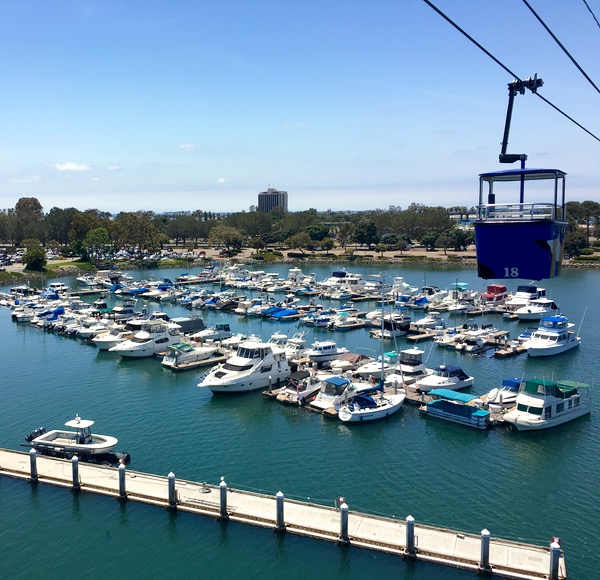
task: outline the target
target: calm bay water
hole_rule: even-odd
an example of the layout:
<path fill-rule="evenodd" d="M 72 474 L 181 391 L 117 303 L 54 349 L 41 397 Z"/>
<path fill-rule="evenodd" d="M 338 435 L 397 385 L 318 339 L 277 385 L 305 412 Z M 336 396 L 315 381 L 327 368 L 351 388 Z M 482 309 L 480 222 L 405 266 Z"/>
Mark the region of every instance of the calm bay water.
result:
<path fill-rule="evenodd" d="M 315 501 L 331 505 L 338 496 L 344 495 L 351 509 L 397 517 L 415 516 L 416 521 L 477 533 L 487 527 L 493 535 L 548 545 L 552 536 L 561 536 L 570 578 L 592 578 L 600 565 L 600 557 L 594 547 L 595 523 L 600 517 L 598 497 L 600 397 L 595 396 L 592 415 L 548 432 L 521 434 L 502 429 L 481 432 L 420 416 L 416 407 L 406 406 L 387 421 L 350 427 L 301 409 L 283 407 L 255 393 L 232 397 L 212 397 L 210 391 L 196 388 L 201 372 L 171 373 L 154 360 L 124 360 L 83 343 L 12 323 L 9 309 L 0 309 L 0 338 L 4 347 L 2 359 L 0 446 L 19 450 L 25 434 L 38 426 L 57 427 L 76 414 L 96 420 L 95 431 L 119 437 L 119 448 L 132 454 L 132 468 L 166 475 L 171 469 L 179 478 L 217 483 L 222 474 L 231 486 Z M 135 504 L 122 505 L 113 500 L 2 478 L 0 482 L 0 508 L 5 524 L 0 530 L 0 576 L 25 579 L 32 576 L 105 578 L 125 573 L 134 577 L 318 577 L 355 578 L 378 575 L 408 578 L 468 578 L 474 575 L 379 554 L 257 529 Z M 443 362 L 460 365 L 476 377 L 473 393 L 484 393 L 506 378 L 520 375 L 566 378 L 595 383 L 599 340 L 597 289 L 600 283 L 600 271 L 565 271 L 560 278 L 543 284 L 567 316 L 581 328 L 582 347 L 549 360 L 518 358 L 499 360 L 461 354 L 423 343 L 430 367 Z M 386 269 L 386 275 L 403 275 L 411 285 L 427 283 L 445 287 L 457 280 L 469 282 L 471 289 L 482 290 L 485 284 L 471 270 Z M 227 313 L 201 312 L 207 323 L 228 320 L 234 330 L 253 332 L 267 339 L 274 331 L 295 332 L 297 323 L 247 322 Z M 309 340 L 331 337 L 352 350 L 381 348 L 363 329 L 347 333 L 311 332 Z M 514 337 L 527 326 L 490 314 L 482 320 L 509 329 Z M 175 277 L 181 271 L 133 272 L 136 277 Z M 331 267 L 305 267 L 324 279 Z M 188 313 L 175 305 L 163 308 L 173 316 Z M 288 266 L 265 268 L 286 274 Z M 377 272 L 381 269 L 361 267 L 360 272 Z M 408 344 L 399 338 L 398 349 Z"/>

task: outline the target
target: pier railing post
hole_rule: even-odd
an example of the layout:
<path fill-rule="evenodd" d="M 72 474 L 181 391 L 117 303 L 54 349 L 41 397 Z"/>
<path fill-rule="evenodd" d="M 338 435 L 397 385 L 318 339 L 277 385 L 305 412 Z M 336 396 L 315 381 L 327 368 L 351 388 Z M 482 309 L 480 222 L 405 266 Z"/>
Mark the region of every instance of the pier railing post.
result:
<path fill-rule="evenodd" d="M 219 486 L 220 496 L 220 519 L 224 520 L 228 520 L 227 501 L 227 484 L 225 481 L 224 477 L 221 477 L 221 481 Z"/>
<path fill-rule="evenodd" d="M 79 473 L 79 461 L 77 455 L 74 455 L 71 460 L 72 464 L 72 486 L 74 490 L 80 490 Z"/>
<path fill-rule="evenodd" d="M 340 542 L 347 543 L 349 542 L 348 527 L 348 514 L 349 510 L 348 505 L 344 502 L 340 507 L 340 539 L 339 537 Z"/>
<path fill-rule="evenodd" d="M 276 521 L 277 531 L 285 531 L 284 510 L 284 494 L 279 490 L 276 495 Z"/>
<path fill-rule="evenodd" d="M 415 521 L 413 516 L 409 515 L 406 519 L 406 553 L 411 556 L 414 556 L 416 552 L 415 547 L 415 535 L 414 531 L 415 529 Z"/>
<path fill-rule="evenodd" d="M 36 449 L 32 448 L 29 453 L 30 459 L 30 480 L 33 482 L 37 482 L 38 478 L 37 465 L 37 454 Z"/>
<path fill-rule="evenodd" d="M 121 499 L 126 499 L 127 495 L 126 494 L 126 468 L 124 463 L 120 463 L 118 468 L 119 490 L 119 495 Z"/>
<path fill-rule="evenodd" d="M 175 479 L 175 475 L 172 471 L 168 475 L 168 500 L 169 508 L 176 509 L 176 496 Z"/>
<path fill-rule="evenodd" d="M 479 569 L 483 571 L 490 571 L 491 569 L 489 561 L 490 545 L 490 540 L 491 534 L 487 529 L 483 529 L 481 533 L 481 556 L 480 560 Z"/>
<path fill-rule="evenodd" d="M 550 546 L 550 559 L 549 580 L 558 580 L 559 576 L 559 564 L 561 552 L 561 547 L 559 543 L 555 541 L 553 541 Z"/>

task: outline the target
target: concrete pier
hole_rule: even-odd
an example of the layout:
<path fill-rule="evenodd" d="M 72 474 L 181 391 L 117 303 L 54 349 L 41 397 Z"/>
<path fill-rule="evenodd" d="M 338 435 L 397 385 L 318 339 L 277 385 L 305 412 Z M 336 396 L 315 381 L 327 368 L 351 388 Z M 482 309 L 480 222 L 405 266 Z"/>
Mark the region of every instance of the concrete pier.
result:
<path fill-rule="evenodd" d="M 69 467 L 70 460 L 38 455 L 34 461 L 38 485 L 43 483 L 159 506 L 272 529 L 333 542 L 337 542 L 471 571 L 490 571 L 495 577 L 525 580 L 551 577 L 558 580 L 567 578 L 564 554 L 558 544 L 544 547 L 495 538 L 486 529 L 480 534 L 471 534 L 419 524 L 409 515 L 405 521 L 353 512 L 345 502 L 339 509 L 286 499 L 283 511 L 284 495 L 271 496 L 231 489 L 223 479 L 218 486 L 176 479 L 172 473 L 167 476 L 158 476 L 117 467 L 77 462 L 77 475 Z M 33 464 L 29 452 L 0 449 L 0 475 L 32 481 Z"/>

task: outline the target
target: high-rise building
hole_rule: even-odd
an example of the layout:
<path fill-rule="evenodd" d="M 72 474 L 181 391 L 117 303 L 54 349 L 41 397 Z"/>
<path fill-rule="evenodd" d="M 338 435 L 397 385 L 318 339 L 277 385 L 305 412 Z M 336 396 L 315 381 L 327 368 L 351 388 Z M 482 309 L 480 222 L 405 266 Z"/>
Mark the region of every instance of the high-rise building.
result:
<path fill-rule="evenodd" d="M 288 195 L 287 191 L 280 191 L 274 188 L 269 188 L 264 192 L 260 192 L 258 195 L 258 208 L 260 211 L 269 212 L 275 208 L 278 207 L 282 208 L 284 212 L 288 212 Z"/>

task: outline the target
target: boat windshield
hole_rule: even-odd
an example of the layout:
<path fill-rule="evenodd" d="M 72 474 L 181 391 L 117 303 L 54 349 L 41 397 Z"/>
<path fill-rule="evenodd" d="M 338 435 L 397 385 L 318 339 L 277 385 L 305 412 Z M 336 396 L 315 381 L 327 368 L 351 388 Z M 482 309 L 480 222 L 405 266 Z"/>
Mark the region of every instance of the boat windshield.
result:
<path fill-rule="evenodd" d="M 252 369 L 254 365 L 252 364 L 242 365 L 238 365 L 227 362 L 225 362 L 222 368 L 224 370 L 237 372 L 241 372 Z"/>

